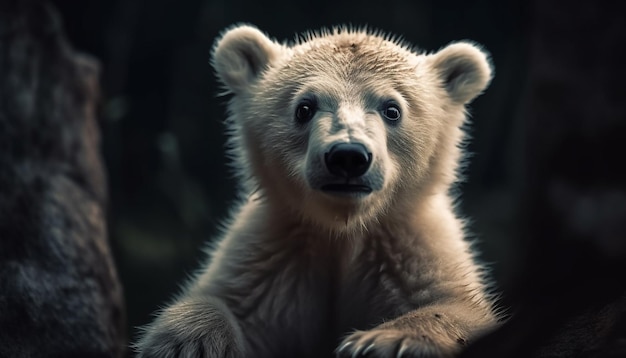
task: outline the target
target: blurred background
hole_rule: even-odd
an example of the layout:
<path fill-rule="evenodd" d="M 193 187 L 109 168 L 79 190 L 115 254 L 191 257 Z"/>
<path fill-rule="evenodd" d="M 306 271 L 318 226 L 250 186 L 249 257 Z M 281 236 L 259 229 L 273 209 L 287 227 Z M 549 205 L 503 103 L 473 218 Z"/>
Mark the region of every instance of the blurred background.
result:
<path fill-rule="evenodd" d="M 203 245 L 214 237 L 234 198 L 234 181 L 224 155 L 224 118 L 226 98 L 218 97 L 219 88 L 209 62 L 213 41 L 226 27 L 242 22 L 254 24 L 278 40 L 290 40 L 306 30 L 342 24 L 365 25 L 399 35 L 426 51 L 434 51 L 454 40 L 470 39 L 481 44 L 492 54 L 496 75 L 490 89 L 472 104 L 469 151 L 471 155 L 465 182 L 459 187 L 462 197 L 460 212 L 472 218 L 470 231 L 478 240 L 482 259 L 491 264 L 498 287 L 505 292 L 515 264 L 516 206 L 522 155 L 520 110 L 527 69 L 527 12 L 523 1 L 480 0 L 476 1 L 363 1 L 357 5 L 325 0 L 315 2 L 231 0 L 100 0 L 60 1 L 54 3 L 61 12 L 68 37 L 76 49 L 96 57 L 102 64 L 101 80 L 102 94 L 100 119 L 103 138 L 103 152 L 108 172 L 110 203 L 108 214 L 110 239 L 126 298 L 129 335 L 134 337 L 137 327 L 151 321 L 150 314 L 170 300 L 188 276 L 199 267 Z"/>
<path fill-rule="evenodd" d="M 130 339 L 136 335 L 136 327 L 151 321 L 150 314 L 168 301 L 204 258 L 202 247 L 214 237 L 234 198 L 235 184 L 224 155 L 224 118 L 226 98 L 217 97 L 219 89 L 209 63 L 213 41 L 226 27 L 242 22 L 254 24 L 278 40 L 290 40 L 306 30 L 342 24 L 365 25 L 399 35 L 426 51 L 434 51 L 453 40 L 470 39 L 484 46 L 492 55 L 496 75 L 491 87 L 471 105 L 469 164 L 465 170 L 465 181 L 459 187 L 461 197 L 460 212 L 470 218 L 470 234 L 477 238 L 481 259 L 492 266 L 494 279 L 505 303 L 510 299 L 512 278 L 518 276 L 521 245 L 519 211 L 524 182 L 524 121 L 522 116 L 528 76 L 530 19 L 527 1 L 470 0 L 454 1 L 403 0 L 361 1 L 358 5 L 326 0 L 310 1 L 194 0 L 57 0 L 53 3 L 60 10 L 68 37 L 76 49 L 96 57 L 102 64 L 100 121 L 103 139 L 103 152 L 108 172 L 110 203 L 108 212 L 110 240 L 125 294 Z"/>

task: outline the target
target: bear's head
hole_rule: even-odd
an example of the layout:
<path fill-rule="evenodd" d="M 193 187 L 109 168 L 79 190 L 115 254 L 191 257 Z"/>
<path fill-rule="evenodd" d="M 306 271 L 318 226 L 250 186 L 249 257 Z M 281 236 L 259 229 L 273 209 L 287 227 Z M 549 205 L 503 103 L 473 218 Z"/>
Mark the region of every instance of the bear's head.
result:
<path fill-rule="evenodd" d="M 274 208 L 283 208 L 305 220 L 336 232 L 345 232 L 393 217 L 403 217 L 426 196 L 445 194 L 456 178 L 466 105 L 486 88 L 493 76 L 488 56 L 476 45 L 465 42 L 453 43 L 433 54 L 415 52 L 409 46 L 380 33 L 342 28 L 308 34 L 289 45 L 275 42 L 254 27 L 244 25 L 230 29 L 216 42 L 212 62 L 219 78 L 232 98 L 229 104 L 229 127 L 231 131 L 231 149 L 249 191 L 258 191 Z"/>

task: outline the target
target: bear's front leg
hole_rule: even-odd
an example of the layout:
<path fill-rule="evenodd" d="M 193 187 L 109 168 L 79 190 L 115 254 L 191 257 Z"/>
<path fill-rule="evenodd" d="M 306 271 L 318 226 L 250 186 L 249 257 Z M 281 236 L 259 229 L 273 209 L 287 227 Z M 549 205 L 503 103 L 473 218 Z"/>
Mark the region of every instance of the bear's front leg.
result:
<path fill-rule="evenodd" d="M 384 323 L 370 330 L 364 331 L 357 331 L 347 336 L 337 348 L 337 357 L 375 357 L 379 358 L 424 357 L 452 357 L 466 345 L 468 340 L 494 326 L 495 322 L 493 315 L 482 310 L 473 310 L 456 305 L 433 305 L 410 312 L 393 320 Z"/>
<path fill-rule="evenodd" d="M 219 358 L 234 358 L 243 357 L 245 353 L 240 327 L 232 314 L 220 300 L 212 297 L 201 297 L 199 298 L 186 298 L 164 309 L 155 321 L 144 329 L 143 337 L 134 345 L 139 358 L 155 357 L 172 358 L 212 357 Z"/>

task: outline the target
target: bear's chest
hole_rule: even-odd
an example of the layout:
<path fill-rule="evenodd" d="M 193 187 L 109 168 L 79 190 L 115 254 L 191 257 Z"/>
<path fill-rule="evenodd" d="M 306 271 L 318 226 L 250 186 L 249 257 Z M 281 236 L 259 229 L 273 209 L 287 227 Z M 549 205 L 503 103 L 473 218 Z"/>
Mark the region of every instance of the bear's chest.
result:
<path fill-rule="evenodd" d="M 414 287 L 409 287 L 408 282 L 412 273 L 396 262 L 392 264 L 384 252 L 373 250 L 368 253 L 363 253 L 343 265 L 336 283 L 334 303 L 335 320 L 334 324 L 339 334 L 343 335 L 356 329 L 361 330 L 369 329 L 385 320 L 399 316 L 415 308 L 411 300 Z"/>
<path fill-rule="evenodd" d="M 273 262 L 272 267 L 268 266 L 258 269 L 259 265 L 249 265 L 251 274 L 247 292 L 240 291 L 241 295 L 235 303 L 234 312 L 242 320 L 244 333 L 248 336 L 251 352 L 267 352 L 267 356 L 283 356 L 286 351 L 300 357 L 318 357 L 329 356 L 343 337 L 355 329 L 368 329 L 381 322 L 384 318 L 395 317 L 409 310 L 410 306 L 404 300 L 402 277 L 391 273 L 384 256 L 373 247 L 367 252 L 351 252 L 343 245 L 336 245 L 323 251 L 306 249 L 306 245 L 297 250 L 278 251 L 266 262 Z"/>

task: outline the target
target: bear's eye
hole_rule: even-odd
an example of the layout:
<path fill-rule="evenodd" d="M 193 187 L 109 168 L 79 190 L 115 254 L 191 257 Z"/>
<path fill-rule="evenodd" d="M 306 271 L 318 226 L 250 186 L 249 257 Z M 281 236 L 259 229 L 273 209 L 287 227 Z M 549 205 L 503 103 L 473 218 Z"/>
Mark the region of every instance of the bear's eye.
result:
<path fill-rule="evenodd" d="M 307 122 L 312 119 L 316 111 L 316 107 L 313 101 L 307 99 L 302 101 L 297 107 L 295 113 L 296 120 L 301 123 Z"/>
<path fill-rule="evenodd" d="M 401 116 L 401 112 L 398 105 L 394 103 L 389 103 L 384 106 L 384 107 L 382 111 L 383 116 L 388 120 L 391 121 L 395 121 L 399 120 Z"/>

